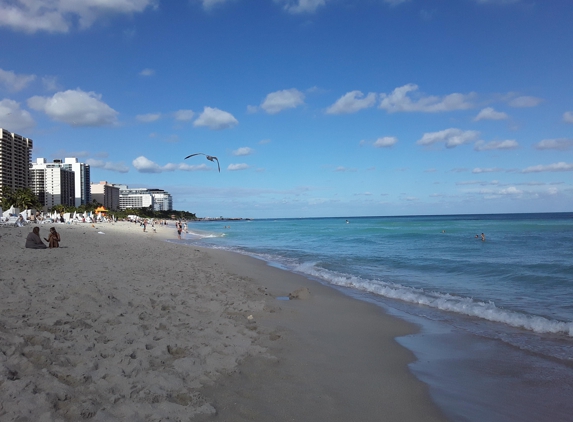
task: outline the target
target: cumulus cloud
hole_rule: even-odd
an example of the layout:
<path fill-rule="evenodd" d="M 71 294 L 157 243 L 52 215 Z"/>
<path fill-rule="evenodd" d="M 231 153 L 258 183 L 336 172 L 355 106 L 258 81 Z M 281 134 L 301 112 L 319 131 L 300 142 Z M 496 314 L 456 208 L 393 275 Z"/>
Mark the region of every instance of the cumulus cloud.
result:
<path fill-rule="evenodd" d="M 326 4 L 327 0 L 275 0 L 276 3 L 284 4 L 283 8 L 288 12 L 293 14 L 306 13 L 311 13 L 315 12 L 317 8 Z"/>
<path fill-rule="evenodd" d="M 541 165 L 531 166 L 526 168 L 522 170 L 522 173 L 529 173 L 550 172 L 573 171 L 573 163 L 557 162 L 559 163 L 555 163 L 547 165 Z"/>
<path fill-rule="evenodd" d="M 28 86 L 31 82 L 35 80 L 36 76 L 34 75 L 17 74 L 12 71 L 7 71 L 0 68 L 0 84 L 4 85 L 8 90 L 14 92 L 19 91 L 23 89 Z M 0 8 L 1 11 L 1 5 Z"/>
<path fill-rule="evenodd" d="M 161 113 L 148 113 L 150 114 L 137 115 L 136 118 L 138 121 L 146 123 L 157 121 L 161 117 Z"/>
<path fill-rule="evenodd" d="M 238 120 L 231 114 L 225 111 L 215 108 L 208 107 L 204 107 L 204 111 L 200 115 L 193 124 L 196 127 L 208 127 L 213 130 L 218 130 L 232 128 L 238 124 Z"/>
<path fill-rule="evenodd" d="M 378 107 L 389 112 L 441 112 L 468 109 L 474 107 L 470 100 L 475 94 L 466 94 L 454 93 L 442 97 L 436 96 L 431 96 L 413 95 L 414 99 L 411 98 L 410 93 L 417 94 L 418 86 L 414 84 L 408 84 L 395 89 L 389 94 L 381 94 L 382 101 Z"/>
<path fill-rule="evenodd" d="M 451 128 L 437 132 L 425 133 L 421 139 L 417 141 L 417 144 L 425 146 L 437 143 L 444 143 L 447 148 L 453 148 L 457 146 L 469 143 L 476 140 L 479 135 L 479 132 L 470 130 L 466 131 L 454 128 Z"/>
<path fill-rule="evenodd" d="M 96 126 L 111 125 L 116 123 L 118 113 L 101 100 L 101 95 L 91 92 L 86 92 L 79 89 L 59 92 L 50 97 L 33 96 L 27 102 L 29 107 L 35 110 L 44 112 L 54 120 L 66 123 L 72 126 Z"/>
<path fill-rule="evenodd" d="M 16 132 L 29 129 L 35 126 L 35 122 L 29 112 L 20 108 L 20 103 L 10 99 L 4 99 L 0 101 L 0 127 L 4 128 L 12 132 Z"/>
<path fill-rule="evenodd" d="M 329 114 L 333 114 L 354 113 L 362 109 L 372 107 L 376 101 L 376 93 L 370 93 L 365 97 L 361 91 L 356 90 L 347 93 L 337 100 L 334 104 L 327 108 L 326 113 Z"/>
<path fill-rule="evenodd" d="M 519 97 L 512 99 L 508 104 L 513 107 L 520 108 L 534 107 L 541 103 L 543 99 L 531 96 L 519 96 Z"/>
<path fill-rule="evenodd" d="M 143 173 L 156 173 L 171 172 L 179 170 L 182 171 L 210 171 L 214 169 L 204 164 L 196 165 L 190 165 L 186 163 L 168 163 L 162 166 L 150 160 L 144 156 L 140 156 L 132 161 L 132 165 L 135 167 L 138 172 Z"/>
<path fill-rule="evenodd" d="M 229 164 L 227 170 L 232 171 L 236 171 L 245 170 L 249 168 L 249 165 L 248 165 L 244 163 L 240 163 L 236 164 Z"/>
<path fill-rule="evenodd" d="M 514 140 L 492 141 L 487 143 L 482 140 L 475 143 L 474 149 L 477 151 L 500 150 L 510 150 L 518 148 L 519 146 L 518 142 Z"/>
<path fill-rule="evenodd" d="M 250 155 L 255 152 L 254 151 L 254 150 L 248 147 L 241 147 L 231 153 L 235 156 L 243 156 Z"/>
<path fill-rule="evenodd" d="M 129 14 L 142 12 L 149 7 L 155 6 L 158 0 L 116 0 L 112 1 L 92 0 L 13 0 L 0 2 L 0 26 L 5 26 L 18 31 L 33 33 L 38 31 L 55 32 L 68 32 L 72 26 L 74 22 L 78 22 L 81 28 L 88 28 L 99 18 L 104 15 L 115 14 Z"/>
<path fill-rule="evenodd" d="M 492 107 L 488 107 L 483 109 L 478 113 L 478 115 L 472 120 L 476 121 L 485 120 L 501 120 L 508 119 L 508 115 L 506 113 L 502 112 L 495 111 Z"/>
<path fill-rule="evenodd" d="M 559 150 L 563 151 L 568 150 L 573 147 L 573 139 L 560 138 L 556 139 L 545 139 L 536 144 L 534 144 L 534 148 L 540 150 L 545 150 L 549 149 L 554 150 Z"/>
<path fill-rule="evenodd" d="M 155 74 L 155 70 L 153 69 L 147 68 L 145 69 L 144 69 L 140 72 L 139 73 L 140 76 L 153 76 Z"/>
<path fill-rule="evenodd" d="M 92 167 L 122 173 L 126 173 L 129 171 L 129 167 L 122 162 L 117 162 L 115 163 L 107 161 L 92 159 L 87 159 L 85 163 Z"/>
<path fill-rule="evenodd" d="M 382 137 L 377 139 L 373 144 L 374 147 L 379 148 L 385 148 L 390 147 L 394 145 L 398 142 L 398 139 L 395 137 L 386 136 L 388 137 Z"/>
<path fill-rule="evenodd" d="M 573 111 L 568 111 L 563 114 L 563 121 L 567 123 L 573 123 Z"/>
<path fill-rule="evenodd" d="M 293 88 L 292 89 L 276 91 L 267 95 L 260 107 L 269 114 L 275 114 L 286 109 L 295 108 L 303 104 L 304 104 L 305 95 L 297 89 Z"/>
<path fill-rule="evenodd" d="M 175 112 L 175 119 L 178 121 L 190 121 L 194 117 L 195 113 L 191 110 L 182 109 Z"/>

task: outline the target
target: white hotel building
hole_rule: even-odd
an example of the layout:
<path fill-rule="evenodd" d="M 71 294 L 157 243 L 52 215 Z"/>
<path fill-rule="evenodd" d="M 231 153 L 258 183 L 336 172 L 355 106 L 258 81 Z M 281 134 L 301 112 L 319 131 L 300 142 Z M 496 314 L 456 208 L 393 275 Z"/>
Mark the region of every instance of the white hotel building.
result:
<path fill-rule="evenodd" d="M 158 189 L 136 188 L 128 188 L 127 185 L 116 184 L 112 186 L 119 187 L 119 208 L 122 210 L 140 208 L 146 208 L 153 206 L 153 211 L 159 211 L 172 210 L 172 196 L 166 191 Z"/>

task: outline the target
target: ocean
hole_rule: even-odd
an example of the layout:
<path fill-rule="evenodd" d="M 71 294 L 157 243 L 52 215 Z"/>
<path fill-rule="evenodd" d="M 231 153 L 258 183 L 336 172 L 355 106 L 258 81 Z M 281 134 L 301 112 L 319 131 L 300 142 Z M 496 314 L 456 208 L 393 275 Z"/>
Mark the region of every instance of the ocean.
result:
<path fill-rule="evenodd" d="M 304 275 L 359 299 L 376 303 L 391 314 L 418 324 L 421 328 L 421 333 L 397 339 L 401 344 L 413 351 L 418 360 L 409 366 L 417 377 L 428 384 L 433 398 L 452 421 L 573 421 L 573 321 L 573 213 L 526 214 L 270 219 L 189 223 L 189 232 L 181 242 L 235 251 L 262 259 L 270 264 Z"/>

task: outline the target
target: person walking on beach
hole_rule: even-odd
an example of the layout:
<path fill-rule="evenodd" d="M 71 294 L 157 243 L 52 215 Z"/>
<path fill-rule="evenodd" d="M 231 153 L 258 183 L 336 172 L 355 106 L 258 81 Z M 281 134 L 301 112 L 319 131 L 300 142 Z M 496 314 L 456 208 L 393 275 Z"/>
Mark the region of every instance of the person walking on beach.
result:
<path fill-rule="evenodd" d="M 178 235 L 178 239 L 181 239 L 182 226 L 180 222 L 179 221 L 176 223 L 176 227 Z"/>
<path fill-rule="evenodd" d="M 49 248 L 58 248 L 59 246 L 60 236 L 59 234 L 54 227 L 51 227 L 49 237 L 44 239 L 48 242 Z"/>
<path fill-rule="evenodd" d="M 44 249 L 48 248 L 46 246 L 43 242 L 39 235 L 40 229 L 39 227 L 34 227 L 32 231 L 28 235 L 26 239 L 25 248 L 38 249 Z"/>

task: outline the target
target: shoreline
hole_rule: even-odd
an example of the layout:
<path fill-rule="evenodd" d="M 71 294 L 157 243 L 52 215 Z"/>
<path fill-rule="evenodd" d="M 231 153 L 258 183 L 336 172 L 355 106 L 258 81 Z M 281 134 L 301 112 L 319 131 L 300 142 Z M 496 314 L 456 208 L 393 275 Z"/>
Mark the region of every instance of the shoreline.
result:
<path fill-rule="evenodd" d="M 169 417 L 180 420 L 286 420 L 303 417 L 318 420 L 345 420 L 358 414 L 360 420 L 421 420 L 447 420 L 429 397 L 427 386 L 413 376 L 406 366 L 415 359 L 412 353 L 397 343 L 395 337 L 415 332 L 414 326 L 384 313 L 379 307 L 346 296 L 333 289 L 255 259 L 232 252 L 175 244 L 163 240 L 177 238 L 173 227 L 159 226 L 156 233 L 145 233 L 134 223 L 87 225 L 55 225 L 62 237 L 61 248 L 50 250 L 28 250 L 22 246 L 31 227 L 0 229 L 1 302 L 2 360 L 0 416 L 14 419 L 21 416 L 36 420 L 112 419 L 153 420 Z M 301 287 L 310 289 L 309 298 L 286 301 L 276 300 Z"/>

